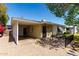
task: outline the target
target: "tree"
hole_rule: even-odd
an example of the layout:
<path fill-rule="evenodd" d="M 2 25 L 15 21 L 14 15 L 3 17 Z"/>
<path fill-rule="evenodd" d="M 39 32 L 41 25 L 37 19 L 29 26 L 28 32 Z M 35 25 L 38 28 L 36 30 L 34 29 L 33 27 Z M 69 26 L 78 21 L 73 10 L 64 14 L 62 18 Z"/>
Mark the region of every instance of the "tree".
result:
<path fill-rule="evenodd" d="M 57 15 L 55 16 L 64 18 L 65 22 L 66 25 L 73 26 L 74 27 L 79 25 L 79 4 L 75 4 L 63 3 L 49 3 L 51 4 L 46 4 L 48 9 L 49 9 L 51 13 Z"/>
<path fill-rule="evenodd" d="M 4 4 L 0 4 L 0 22 L 4 24 L 5 25 L 6 25 L 9 18 L 6 12 L 7 12 L 7 9 L 5 5 Z"/>

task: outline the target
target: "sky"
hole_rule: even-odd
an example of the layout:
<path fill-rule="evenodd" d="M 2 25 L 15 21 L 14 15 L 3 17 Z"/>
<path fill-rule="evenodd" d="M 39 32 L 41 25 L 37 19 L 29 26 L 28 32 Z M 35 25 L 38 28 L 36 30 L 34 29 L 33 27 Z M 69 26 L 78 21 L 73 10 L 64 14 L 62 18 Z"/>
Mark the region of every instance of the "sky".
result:
<path fill-rule="evenodd" d="M 33 20 L 41 21 L 43 19 L 47 21 L 59 24 L 63 24 L 64 26 L 64 22 L 63 18 L 56 17 L 54 14 L 50 13 L 50 12 L 47 7 L 44 3 L 7 3 L 5 4 L 7 8 L 7 14 L 8 14 L 10 19 L 9 20 L 7 24 L 10 25 L 11 23 L 11 17 L 15 17 L 22 18 L 26 19 Z"/>

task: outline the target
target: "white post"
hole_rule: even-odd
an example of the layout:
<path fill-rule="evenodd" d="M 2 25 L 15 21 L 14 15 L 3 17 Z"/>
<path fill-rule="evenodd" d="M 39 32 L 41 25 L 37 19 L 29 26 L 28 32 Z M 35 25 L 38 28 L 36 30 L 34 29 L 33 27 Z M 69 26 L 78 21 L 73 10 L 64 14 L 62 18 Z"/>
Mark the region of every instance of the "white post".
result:
<path fill-rule="evenodd" d="M 66 32 L 66 28 L 64 28 L 63 31 L 63 33 Z"/>
<path fill-rule="evenodd" d="M 18 21 L 16 21 L 16 22 L 13 26 L 13 36 L 16 43 L 17 45 L 18 43 Z"/>
<path fill-rule="evenodd" d="M 75 35 L 77 32 L 77 26 L 74 27 L 75 31 Z"/>
<path fill-rule="evenodd" d="M 19 30 L 18 29 L 19 25 L 18 24 L 18 20 L 17 23 L 17 35 L 16 44 L 18 44 L 19 35 L 18 34 Z"/>
<path fill-rule="evenodd" d="M 73 33 L 76 34 L 77 32 L 77 26 L 73 26 Z"/>

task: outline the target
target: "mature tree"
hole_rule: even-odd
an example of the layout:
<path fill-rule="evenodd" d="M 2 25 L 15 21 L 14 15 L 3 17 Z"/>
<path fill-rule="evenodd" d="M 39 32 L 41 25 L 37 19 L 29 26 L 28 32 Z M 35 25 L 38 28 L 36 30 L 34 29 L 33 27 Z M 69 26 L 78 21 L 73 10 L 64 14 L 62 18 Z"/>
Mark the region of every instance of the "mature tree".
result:
<path fill-rule="evenodd" d="M 2 22 L 5 26 L 9 18 L 6 12 L 7 12 L 7 9 L 5 5 L 4 4 L 0 4 L 0 22 Z"/>
<path fill-rule="evenodd" d="M 75 26 L 79 25 L 79 4 L 75 4 L 61 3 L 49 3 L 51 4 L 46 4 L 48 9 L 49 9 L 51 13 L 56 15 L 58 17 L 63 17 L 65 21 L 65 24 L 70 26 L 74 26 L 77 25 Z"/>

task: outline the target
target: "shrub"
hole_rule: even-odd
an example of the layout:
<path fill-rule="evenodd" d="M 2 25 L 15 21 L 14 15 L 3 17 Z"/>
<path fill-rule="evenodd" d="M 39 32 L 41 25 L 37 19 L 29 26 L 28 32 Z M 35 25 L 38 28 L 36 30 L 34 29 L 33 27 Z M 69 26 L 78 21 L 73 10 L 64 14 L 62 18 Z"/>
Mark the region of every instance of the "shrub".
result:
<path fill-rule="evenodd" d="M 74 38 L 74 42 L 79 42 L 79 33 L 73 34 L 75 35 L 71 34 L 68 34 L 70 33 L 66 32 L 62 35 L 67 38 L 68 37 L 72 36 L 73 35 L 74 36 L 73 40 Z"/>
<path fill-rule="evenodd" d="M 76 50 L 78 50 L 75 48 L 79 48 L 79 34 L 77 32 L 75 35 L 74 33 L 74 38 L 72 47 Z"/>
<path fill-rule="evenodd" d="M 75 33 L 78 34 L 79 34 L 79 32 Z"/>
<path fill-rule="evenodd" d="M 79 34 L 74 34 L 74 40 L 75 42 L 79 42 Z"/>
<path fill-rule="evenodd" d="M 66 37 L 68 37 L 72 35 L 73 34 L 71 34 L 68 32 L 64 32 L 63 36 Z"/>
<path fill-rule="evenodd" d="M 79 33 L 77 33 L 73 35 L 73 34 L 65 33 L 63 35 L 64 36 L 67 42 L 66 43 L 68 43 L 68 41 L 72 41 L 73 42 L 74 48 L 79 48 Z M 67 40 L 69 40 L 67 41 Z"/>
<path fill-rule="evenodd" d="M 68 32 L 64 32 L 64 34 L 71 34 Z"/>

